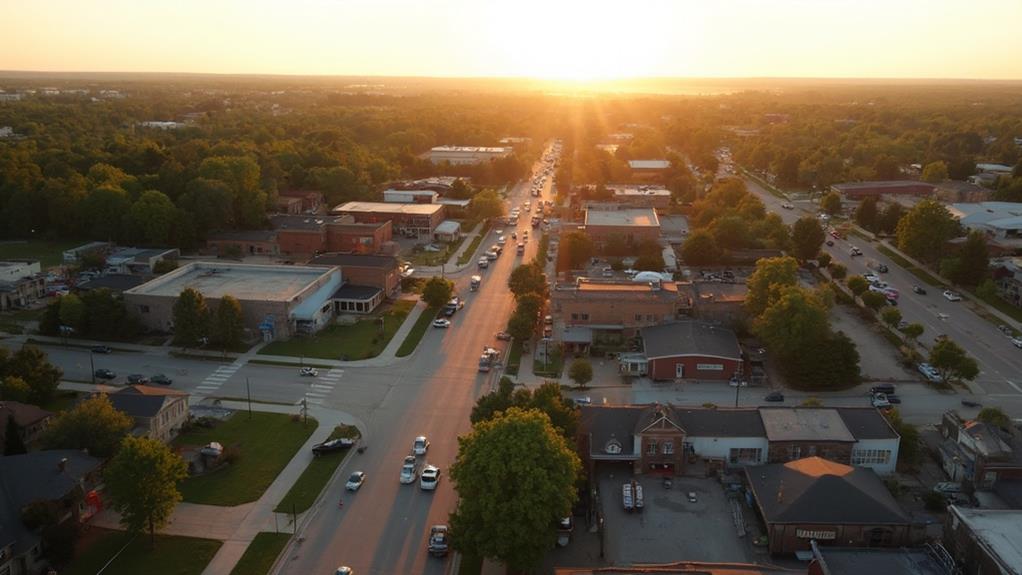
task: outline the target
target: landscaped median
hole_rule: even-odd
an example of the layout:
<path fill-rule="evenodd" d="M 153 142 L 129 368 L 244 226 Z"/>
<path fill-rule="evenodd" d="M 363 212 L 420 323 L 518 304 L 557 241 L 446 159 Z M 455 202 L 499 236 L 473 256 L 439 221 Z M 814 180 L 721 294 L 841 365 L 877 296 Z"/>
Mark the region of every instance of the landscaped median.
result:
<path fill-rule="evenodd" d="M 336 451 L 327 453 L 314 457 L 301 475 L 274 510 L 280 513 L 301 513 L 307 510 L 315 501 L 338 467 L 350 451 L 350 447 Z M 355 426 L 341 425 L 336 427 L 327 440 L 342 438 L 358 439 L 360 435 Z"/>
<path fill-rule="evenodd" d="M 404 357 L 409 355 L 415 350 L 425 333 L 430 327 L 438 312 L 438 308 L 428 307 L 422 313 L 414 325 L 409 332 L 396 353 L 397 357 Z"/>
<path fill-rule="evenodd" d="M 352 325 L 332 325 L 309 337 L 296 337 L 289 340 L 270 343 L 259 351 L 259 355 L 272 355 L 326 359 L 359 360 L 375 357 L 383 351 L 405 320 L 416 303 L 411 300 L 398 300 L 376 315 L 358 321 Z"/>
<path fill-rule="evenodd" d="M 224 506 L 234 506 L 257 500 L 262 495 L 317 427 L 317 423 L 313 418 L 305 422 L 288 414 L 236 411 L 227 420 L 217 422 L 210 428 L 195 425 L 175 439 L 174 446 L 200 448 L 211 442 L 222 444 L 228 464 L 205 474 L 189 477 L 179 487 L 185 502 Z"/>
<path fill-rule="evenodd" d="M 222 541 L 166 535 L 156 535 L 154 547 L 150 547 L 150 539 L 148 535 L 133 536 L 124 532 L 91 527 L 80 543 L 78 552 L 69 566 L 60 573 L 67 575 L 93 575 L 101 571 L 105 575 L 197 575 L 201 574 L 222 545 Z"/>
<path fill-rule="evenodd" d="M 290 539 L 291 534 L 285 533 L 259 532 L 250 543 L 242 557 L 232 570 L 230 575 L 265 575 L 269 572 L 277 558 L 284 549 Z"/>

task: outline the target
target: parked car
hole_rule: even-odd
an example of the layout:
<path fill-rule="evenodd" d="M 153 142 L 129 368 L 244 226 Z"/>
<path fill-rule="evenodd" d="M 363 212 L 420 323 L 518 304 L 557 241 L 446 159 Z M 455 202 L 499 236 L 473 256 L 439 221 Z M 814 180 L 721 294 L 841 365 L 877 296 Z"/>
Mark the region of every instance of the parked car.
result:
<path fill-rule="evenodd" d="M 511 334 L 505 331 L 501 331 L 496 334 L 496 338 L 497 340 L 506 341 L 510 341 L 512 338 Z"/>
<path fill-rule="evenodd" d="M 127 378 L 128 384 L 139 385 L 143 385 L 149 383 L 150 379 L 145 376 L 140 374 L 130 374 Z"/>
<path fill-rule="evenodd" d="M 944 290 L 943 295 L 948 301 L 956 302 L 961 300 L 961 296 L 955 292 L 950 290 Z"/>
<path fill-rule="evenodd" d="M 445 318 L 437 318 L 432 322 L 433 328 L 449 328 L 451 324 L 451 321 Z"/>
<path fill-rule="evenodd" d="M 449 549 L 449 538 L 448 527 L 445 525 L 435 525 L 431 527 L 429 540 L 427 548 L 430 555 L 435 556 L 446 556 Z"/>
<path fill-rule="evenodd" d="M 438 467 L 431 465 L 426 465 L 423 469 L 420 475 L 420 489 L 431 491 L 436 490 L 440 477 L 440 471 Z"/>
<path fill-rule="evenodd" d="M 351 567 L 345 566 L 339 566 L 336 570 L 335 575 L 354 575 L 354 572 Z"/>
<path fill-rule="evenodd" d="M 794 209 L 794 205 L 788 202 L 785 202 L 781 204 L 782 208 L 790 210 Z"/>
<path fill-rule="evenodd" d="M 872 394 L 881 393 L 890 395 L 895 393 L 896 389 L 894 385 L 889 383 L 883 383 L 871 387 L 870 391 Z"/>
<path fill-rule="evenodd" d="M 863 254 L 860 248 L 853 246 L 850 249 L 849 253 L 851 257 L 853 257 L 862 256 Z"/>
<path fill-rule="evenodd" d="M 352 447 L 355 443 L 354 439 L 346 438 L 339 438 L 316 444 L 312 447 L 312 451 L 315 456 L 331 453 Z"/>
<path fill-rule="evenodd" d="M 95 370 L 94 375 L 97 378 L 111 380 L 116 378 L 117 376 L 115 372 L 109 369 L 102 368 Z"/>
<path fill-rule="evenodd" d="M 690 503 L 696 503 L 697 501 L 697 497 L 695 492 L 688 492 L 687 494 L 687 498 Z"/>
<path fill-rule="evenodd" d="M 913 285 L 912 287 L 912 291 L 917 294 L 922 295 L 926 295 L 927 291 L 922 287 L 918 285 Z"/>
<path fill-rule="evenodd" d="M 1011 339 L 1011 343 L 1016 347 L 1022 349 L 1022 338 L 1018 337 L 1014 337 L 1012 338 Z"/>
<path fill-rule="evenodd" d="M 768 402 L 784 402 L 784 396 L 782 392 L 778 391 L 774 391 L 765 396 L 764 400 Z"/>
<path fill-rule="evenodd" d="M 156 374 L 151 377 L 150 381 L 157 384 L 164 385 L 171 385 L 173 380 L 164 374 Z"/>
<path fill-rule="evenodd" d="M 891 405 L 887 398 L 885 394 L 881 393 L 877 393 L 872 396 L 871 401 L 871 405 L 876 408 L 887 408 Z"/>
<path fill-rule="evenodd" d="M 303 377 L 314 377 L 318 376 L 318 370 L 312 367 L 302 367 L 299 371 L 299 375 Z"/>
<path fill-rule="evenodd" d="M 427 452 L 430 444 L 425 436 L 417 436 L 413 442 L 412 451 L 414 455 L 425 455 Z"/>
<path fill-rule="evenodd" d="M 931 365 L 927 363 L 921 363 L 917 366 L 917 370 L 924 376 L 924 378 L 931 382 L 938 383 L 942 381 L 942 379 L 938 371 Z"/>
<path fill-rule="evenodd" d="M 104 345 L 98 345 L 90 348 L 91 353 L 108 354 L 112 353 L 112 349 L 108 346 Z"/>
<path fill-rule="evenodd" d="M 346 490 L 351 491 L 357 491 L 364 483 L 366 477 L 364 471 L 355 471 L 350 475 L 348 480 L 346 484 Z"/>
<path fill-rule="evenodd" d="M 978 408 L 982 407 L 982 404 L 978 402 L 970 400 L 964 399 L 962 401 L 961 399 L 961 404 L 966 407 L 974 408 Z"/>
<path fill-rule="evenodd" d="M 572 399 L 576 405 L 591 405 L 592 401 L 590 396 L 581 396 Z"/>
<path fill-rule="evenodd" d="M 892 394 L 888 394 L 887 396 L 886 394 L 887 401 L 891 404 L 900 404 L 901 402 L 900 397 L 896 395 Z"/>
<path fill-rule="evenodd" d="M 417 464 L 414 456 L 410 455 L 405 457 L 400 474 L 399 480 L 401 484 L 409 484 L 414 483 L 418 475 L 417 468 Z"/>
<path fill-rule="evenodd" d="M 485 253 L 483 258 L 482 256 L 477 262 L 478 268 L 483 269 L 488 268 L 490 260 Z M 492 259 L 496 259 L 495 257 Z"/>

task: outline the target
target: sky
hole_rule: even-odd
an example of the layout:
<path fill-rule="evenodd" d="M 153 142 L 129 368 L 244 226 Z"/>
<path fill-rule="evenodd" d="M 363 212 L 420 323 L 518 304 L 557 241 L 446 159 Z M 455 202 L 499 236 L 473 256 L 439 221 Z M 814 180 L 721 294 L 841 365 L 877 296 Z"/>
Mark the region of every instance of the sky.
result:
<path fill-rule="evenodd" d="M 0 0 L 0 70 L 65 71 L 126 71 L 257 74 L 485 77 L 517 76 L 575 80 L 645 77 L 802 77 L 1022 79 L 1022 38 L 1017 25 L 1022 19 L 1021 0 Z"/>

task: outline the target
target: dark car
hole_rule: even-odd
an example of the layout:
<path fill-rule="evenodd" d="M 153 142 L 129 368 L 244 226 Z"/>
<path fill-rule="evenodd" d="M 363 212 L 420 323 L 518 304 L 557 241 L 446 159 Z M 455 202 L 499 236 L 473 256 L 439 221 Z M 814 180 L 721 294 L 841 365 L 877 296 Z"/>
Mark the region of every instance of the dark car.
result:
<path fill-rule="evenodd" d="M 89 350 L 93 353 L 104 354 L 108 354 L 112 353 L 112 349 L 108 346 L 104 345 L 99 345 L 93 346 Z"/>
<path fill-rule="evenodd" d="M 164 374 L 157 374 L 152 377 L 150 382 L 163 385 L 171 385 L 173 380 Z"/>
<path fill-rule="evenodd" d="M 890 394 L 886 396 L 887 399 L 890 404 L 900 404 L 901 402 L 900 397 L 896 395 Z"/>
<path fill-rule="evenodd" d="M 431 528 L 428 546 L 428 552 L 433 556 L 444 556 L 448 554 L 449 546 L 448 526 L 444 525 L 434 525 Z"/>
<path fill-rule="evenodd" d="M 922 287 L 918 285 L 913 285 L 912 287 L 912 291 L 917 294 L 922 295 L 926 295 L 926 290 Z"/>
<path fill-rule="evenodd" d="M 829 239 L 825 242 L 827 246 L 834 246 L 834 241 Z"/>
<path fill-rule="evenodd" d="M 95 370 L 94 374 L 96 378 L 107 379 L 109 380 L 114 379 L 117 377 L 115 372 L 109 369 L 102 368 Z"/>
<path fill-rule="evenodd" d="M 774 391 L 765 396 L 765 401 L 770 402 L 784 402 L 784 396 L 782 392 L 778 391 Z"/>
<path fill-rule="evenodd" d="M 888 273 L 889 269 L 888 268 L 885 264 L 879 264 L 876 269 L 879 273 Z"/>
<path fill-rule="evenodd" d="M 321 455 L 338 451 L 352 447 L 355 442 L 353 439 L 347 438 L 339 438 L 314 445 L 312 449 L 314 455 Z"/>
<path fill-rule="evenodd" d="M 129 384 L 145 384 L 149 383 L 150 379 L 140 374 L 130 374 L 127 379 Z"/>

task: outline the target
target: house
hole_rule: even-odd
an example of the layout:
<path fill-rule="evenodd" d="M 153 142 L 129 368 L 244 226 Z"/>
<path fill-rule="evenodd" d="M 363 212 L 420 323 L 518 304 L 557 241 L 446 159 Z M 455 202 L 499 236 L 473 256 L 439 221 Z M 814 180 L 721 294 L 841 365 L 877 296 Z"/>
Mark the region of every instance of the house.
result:
<path fill-rule="evenodd" d="M 679 299 L 677 284 L 673 282 L 645 282 L 600 280 L 588 278 L 579 278 L 572 284 L 557 284 L 550 294 L 551 310 L 554 317 L 553 338 L 566 346 L 582 350 L 594 343 L 619 343 L 637 334 L 639 329 L 667 321 L 674 321 L 688 308 L 686 301 Z"/>
<path fill-rule="evenodd" d="M 900 506 L 874 471 L 831 461 L 818 456 L 811 456 L 785 463 L 745 467 L 745 478 L 757 512 L 765 524 L 769 541 L 768 548 L 772 554 L 788 554 L 809 550 L 812 540 L 836 547 L 897 547 L 909 544 L 915 537 L 910 517 Z"/>
<path fill-rule="evenodd" d="M 652 472 L 682 474 L 691 462 L 702 461 L 707 469 L 716 469 L 724 473 L 750 465 L 782 463 L 816 454 L 833 457 L 838 463 L 869 468 L 881 475 L 893 474 L 897 460 L 900 437 L 881 414 L 874 408 L 755 408 L 715 409 L 653 404 L 649 405 L 594 405 L 581 407 L 578 441 L 579 452 L 591 473 L 600 462 L 627 463 L 635 474 Z M 842 440 L 850 438 L 850 448 L 842 450 L 830 449 L 833 438 L 812 436 L 825 425 L 835 427 Z M 653 421 L 653 412 L 663 415 L 661 423 L 647 432 L 644 422 Z M 680 445 L 686 457 L 664 458 L 675 454 Z M 658 451 L 650 447 L 654 440 Z"/>
<path fill-rule="evenodd" d="M 948 511 L 944 531 L 944 546 L 956 561 L 965 575 L 1022 575 L 1022 546 L 1019 542 L 1019 538 L 1022 533 L 1022 511 L 1014 510 L 975 509 L 950 505 Z"/>
<path fill-rule="evenodd" d="M 513 151 L 511 147 L 488 147 L 466 146 L 437 146 L 430 149 L 429 156 L 431 163 L 436 164 L 448 163 L 452 165 L 474 165 L 486 162 L 490 162 L 510 155 Z"/>
<path fill-rule="evenodd" d="M 36 406 L 13 401 L 0 400 L 0 450 L 5 449 L 7 440 L 6 433 L 9 418 L 13 418 L 17 426 L 22 443 L 31 448 L 39 438 L 51 419 L 53 414 Z"/>
<path fill-rule="evenodd" d="M 133 418 L 136 424 L 131 433 L 136 436 L 142 436 L 168 443 L 175 437 L 189 417 L 189 395 L 184 392 L 167 388 L 144 385 L 130 385 L 116 391 L 108 396 L 113 407 Z"/>
<path fill-rule="evenodd" d="M 742 352 L 734 331 L 721 326 L 699 321 L 686 320 L 649 326 L 641 329 L 642 354 L 622 356 L 619 366 L 621 372 L 627 375 L 645 375 L 654 380 L 673 380 L 682 379 L 705 380 L 728 380 L 741 377 L 743 373 Z"/>
<path fill-rule="evenodd" d="M 942 468 L 953 482 L 969 482 L 976 490 L 994 490 L 999 481 L 1022 480 L 1022 446 L 1017 438 L 985 422 L 963 419 L 954 410 L 943 413 L 940 429 L 943 440 L 938 449 Z"/>
<path fill-rule="evenodd" d="M 584 230 L 593 242 L 598 245 L 603 245 L 609 242 L 635 244 L 644 241 L 658 241 L 660 233 L 660 223 L 656 211 L 652 208 L 627 208 L 618 210 L 588 209 L 585 213 Z"/>
<path fill-rule="evenodd" d="M 831 185 L 831 190 L 843 195 L 848 200 L 861 200 L 867 197 L 878 197 L 890 195 L 928 196 L 936 192 L 936 186 L 925 182 L 906 180 L 896 180 L 892 181 L 871 181 L 839 183 Z"/>
<path fill-rule="evenodd" d="M 100 469 L 103 461 L 78 450 L 50 450 L 3 457 L 0 467 L 0 572 L 4 575 L 26 575 L 38 573 L 45 562 L 42 539 L 37 531 L 26 526 L 23 520 L 25 510 L 37 506 L 53 510 L 59 523 L 70 521 L 83 523 L 101 510 L 102 504 L 96 490 L 101 484 Z"/>
<path fill-rule="evenodd" d="M 41 267 L 38 260 L 7 260 L 0 262 L 0 311 L 29 307 L 34 302 L 45 297 L 46 293 L 45 278 L 41 273 Z"/>

